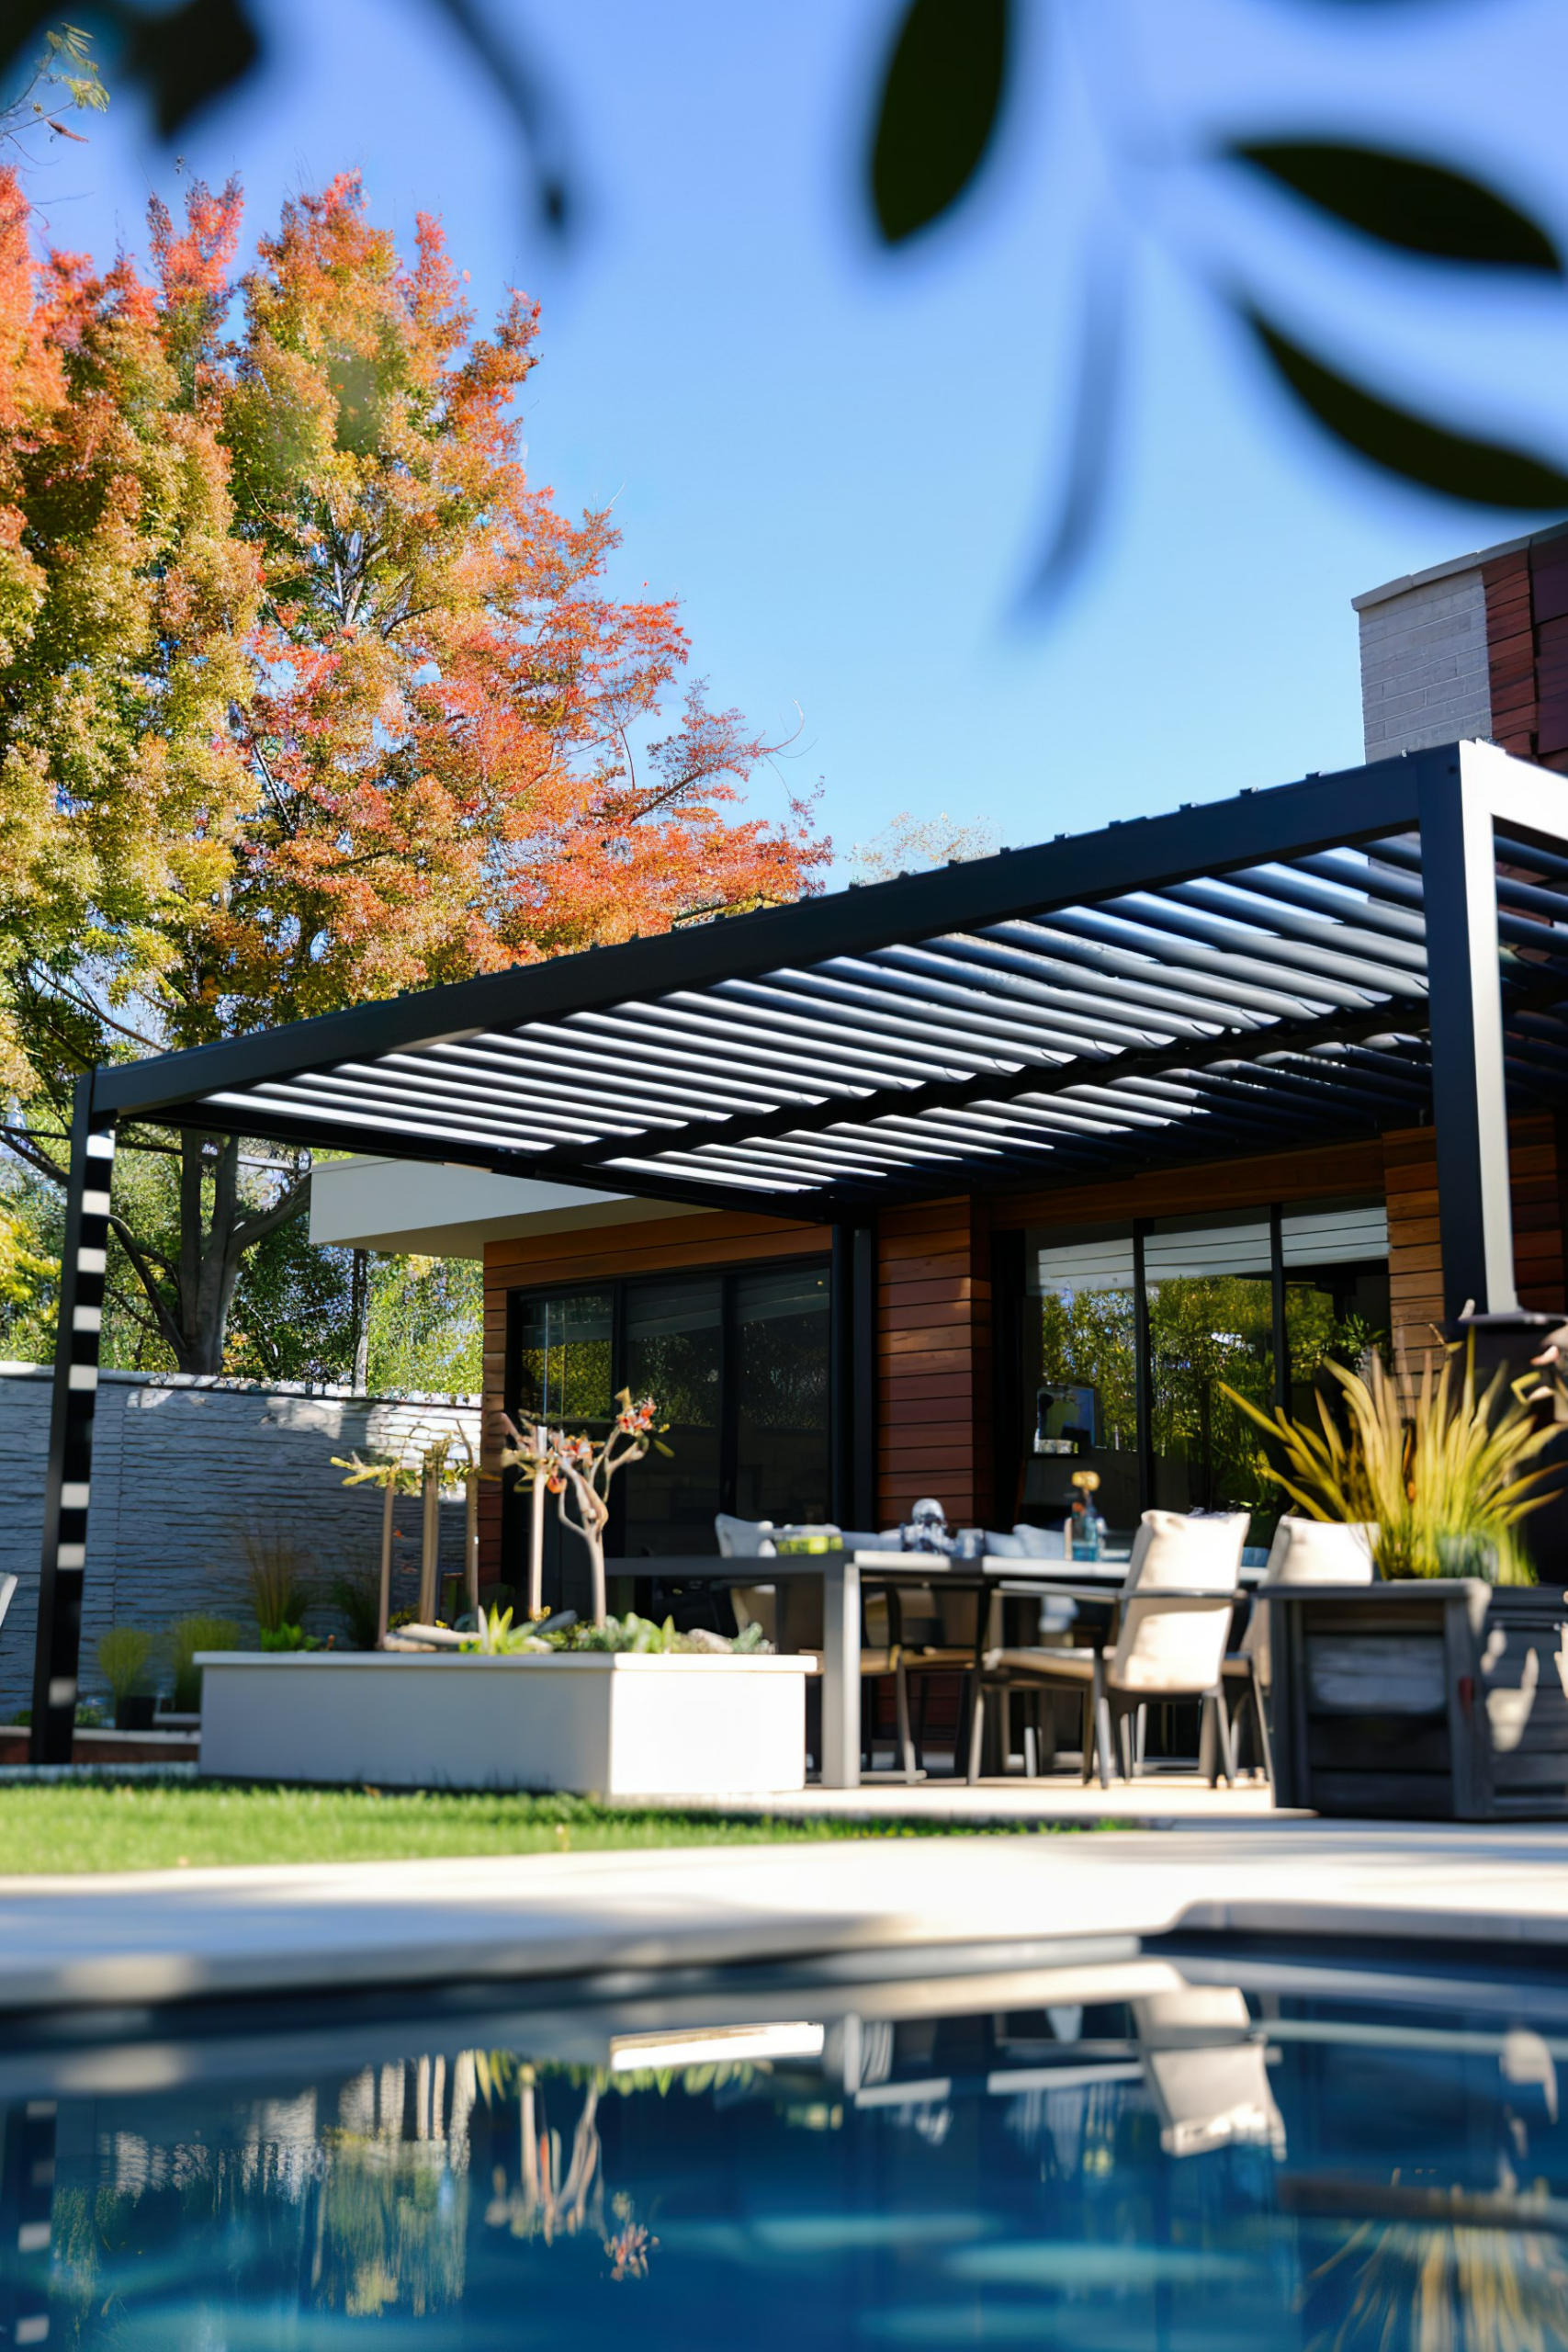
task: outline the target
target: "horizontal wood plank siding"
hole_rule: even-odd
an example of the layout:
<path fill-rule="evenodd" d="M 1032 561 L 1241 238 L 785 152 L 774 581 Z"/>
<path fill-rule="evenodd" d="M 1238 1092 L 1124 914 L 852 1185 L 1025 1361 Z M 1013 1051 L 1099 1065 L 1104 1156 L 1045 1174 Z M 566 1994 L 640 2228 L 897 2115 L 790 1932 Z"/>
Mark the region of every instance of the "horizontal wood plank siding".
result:
<path fill-rule="evenodd" d="M 942 1500 L 952 1525 L 987 1523 L 991 1509 L 992 1470 L 990 1456 L 991 1301 L 986 1201 L 963 1198 L 885 1213 L 877 1221 L 878 1490 L 881 1522 L 889 1526 L 906 1518 L 914 1501 L 932 1492 Z"/>
<path fill-rule="evenodd" d="M 1428 1127 L 1389 1133 L 1383 1139 L 1390 1245 L 1390 1284 L 1395 1344 L 1415 1371 L 1425 1354 L 1441 1345 L 1438 1329 L 1445 1317 L 1440 1249 L 1435 1129 Z M 1510 1186 L 1514 1227 L 1515 1280 L 1521 1306 L 1560 1310 L 1565 1303 L 1561 1159 L 1553 1121 L 1543 1115 L 1513 1122 L 1510 1127 Z"/>
<path fill-rule="evenodd" d="M 1384 1166 L 1378 1138 L 1313 1149 L 1155 1170 L 1126 1178 L 1048 1187 L 998 1196 L 991 1206 L 991 1223 L 995 1229 L 1119 1220 L 1138 1216 L 1188 1216 L 1285 1202 L 1381 1193 Z"/>

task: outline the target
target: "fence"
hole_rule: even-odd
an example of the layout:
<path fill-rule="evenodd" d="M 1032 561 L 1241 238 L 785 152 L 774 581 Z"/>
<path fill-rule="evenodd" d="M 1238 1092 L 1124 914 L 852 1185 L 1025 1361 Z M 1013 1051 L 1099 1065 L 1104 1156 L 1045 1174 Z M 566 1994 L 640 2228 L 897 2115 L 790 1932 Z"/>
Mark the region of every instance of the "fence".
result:
<path fill-rule="evenodd" d="M 341 1568 L 374 1567 L 378 1561 L 382 1502 L 378 1488 L 346 1488 L 332 1456 L 402 1450 L 416 1437 L 460 1430 L 478 1449 L 479 1399 L 449 1396 L 375 1397 L 337 1387 L 108 1371 L 101 1375 L 97 1398 L 82 1644 L 82 1695 L 102 1697 L 96 1646 L 111 1624 L 128 1622 L 158 1633 L 180 1617 L 197 1612 L 234 1616 L 254 1640 L 243 1546 L 246 1533 L 289 1541 L 305 1555 L 318 1581 Z M 0 1363 L 0 1472 L 9 1506 L 0 1517 L 0 1571 L 18 1574 L 18 1590 L 0 1634 L 0 1722 L 29 1702 L 52 1374 L 47 1366 Z M 414 1495 L 398 1498 L 395 1605 L 415 1600 L 422 1504 Z M 461 1497 L 442 1499 L 442 1568 L 461 1568 L 465 1514 Z"/>

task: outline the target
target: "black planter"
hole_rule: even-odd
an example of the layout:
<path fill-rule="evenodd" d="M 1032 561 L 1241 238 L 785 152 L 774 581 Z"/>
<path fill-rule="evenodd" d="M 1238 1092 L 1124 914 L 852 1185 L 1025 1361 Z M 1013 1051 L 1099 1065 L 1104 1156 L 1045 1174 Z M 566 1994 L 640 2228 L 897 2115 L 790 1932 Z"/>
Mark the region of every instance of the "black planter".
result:
<path fill-rule="evenodd" d="M 1568 1815 L 1568 1700 L 1562 1678 L 1568 1598 L 1562 1587 L 1490 1587 L 1475 1579 L 1456 1578 L 1281 1591 L 1269 1594 L 1276 1803 L 1329 1816 L 1472 1820 Z"/>
<path fill-rule="evenodd" d="M 130 1693 L 116 1701 L 114 1726 L 118 1731 L 151 1731 L 154 1726 L 155 1694 Z"/>

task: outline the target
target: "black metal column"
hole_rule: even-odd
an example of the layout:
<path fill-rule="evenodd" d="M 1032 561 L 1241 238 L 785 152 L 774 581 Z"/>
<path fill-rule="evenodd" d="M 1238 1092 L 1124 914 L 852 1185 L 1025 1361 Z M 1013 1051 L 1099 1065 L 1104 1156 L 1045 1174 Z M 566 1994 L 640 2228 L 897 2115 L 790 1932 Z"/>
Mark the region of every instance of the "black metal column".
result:
<path fill-rule="evenodd" d="M 832 1516 L 839 1526 L 868 1532 L 877 1524 L 876 1489 L 875 1233 L 869 1225 L 840 1221 L 833 1227 L 830 1292 L 830 1486 Z"/>
<path fill-rule="evenodd" d="M 1140 1511 L 1155 1507 L 1155 1461 L 1153 1419 L 1152 1344 L 1145 1273 L 1145 1240 L 1148 1220 L 1137 1219 L 1133 1226 L 1133 1273 L 1134 1320 L 1134 1368 L 1139 1505 Z"/>
<path fill-rule="evenodd" d="M 1277 1408 L 1289 1408 L 1291 1374 L 1282 1227 L 1283 1215 L 1281 1204 L 1274 1203 L 1269 1207 L 1269 1241 L 1273 1372 L 1273 1402 Z"/>
<path fill-rule="evenodd" d="M 1489 804 L 1477 785 L 1467 785 L 1454 753 L 1428 762 L 1419 786 L 1420 828 L 1428 970 L 1428 994 L 1440 1238 L 1446 1313 L 1457 1317 L 1472 1301 L 1477 1312 L 1504 1311 L 1516 1306 L 1493 821 Z"/>
<path fill-rule="evenodd" d="M 77 1081 L 73 1124 L 44 1511 L 29 1754 L 35 1765 L 71 1761 L 77 1691 L 93 1430 L 98 1374 L 114 1138 L 112 1125 L 94 1119 L 92 1074 Z"/>

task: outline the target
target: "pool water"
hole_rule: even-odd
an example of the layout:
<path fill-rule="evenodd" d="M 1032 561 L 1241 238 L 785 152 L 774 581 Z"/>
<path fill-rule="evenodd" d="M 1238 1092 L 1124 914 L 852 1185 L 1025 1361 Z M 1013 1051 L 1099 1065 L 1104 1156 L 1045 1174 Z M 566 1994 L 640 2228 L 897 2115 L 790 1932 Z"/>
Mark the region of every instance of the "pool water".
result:
<path fill-rule="evenodd" d="M 0 2343 L 183 2352 L 316 2352 L 316 2347 L 764 2347 L 1026 2345 L 1083 2352 L 1537 2352 L 1568 2346 L 1568 2130 L 1558 2077 L 1568 2053 L 1568 1983 L 1346 1951 L 1293 1957 L 1264 1948 L 1189 1943 L 1008 1974 L 856 1983 L 852 1971 L 721 1976 L 695 1987 L 547 1988 L 518 2007 L 493 1988 L 400 2005 L 50 2025 L 0 2046 Z"/>

